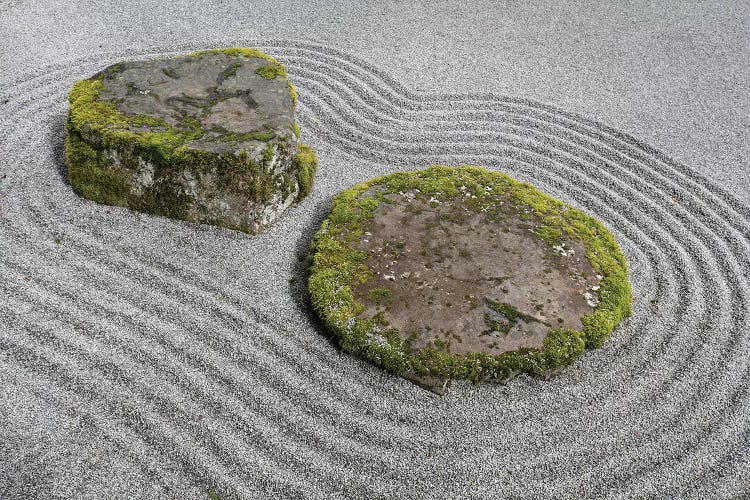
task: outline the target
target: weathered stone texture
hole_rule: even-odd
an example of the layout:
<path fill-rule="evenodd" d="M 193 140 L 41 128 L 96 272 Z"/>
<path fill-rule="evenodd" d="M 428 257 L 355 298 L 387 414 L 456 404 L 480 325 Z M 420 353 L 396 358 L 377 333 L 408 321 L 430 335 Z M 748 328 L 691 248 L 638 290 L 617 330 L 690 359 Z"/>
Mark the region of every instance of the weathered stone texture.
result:
<path fill-rule="evenodd" d="M 283 67 L 270 57 L 251 49 L 229 49 L 225 51 L 208 51 L 170 59 L 118 63 L 75 85 L 70 95 L 71 105 L 68 121 L 67 157 L 71 184 L 80 195 L 99 202 L 167 216 L 254 232 L 269 224 L 287 207 L 308 193 L 317 163 L 311 150 L 298 142 L 294 120 L 295 94 Z M 308 154 L 298 157 L 301 149 Z"/>
<path fill-rule="evenodd" d="M 600 346 L 619 322 L 631 313 L 631 295 L 626 262 L 615 239 L 602 223 L 578 210 L 504 174 L 467 165 L 452 167 L 436 165 L 420 171 L 395 173 L 363 182 L 338 194 L 332 201 L 331 212 L 312 240 L 308 289 L 313 308 L 344 350 L 441 393 L 451 378 L 501 382 L 521 373 L 548 375 L 571 363 L 587 349 Z"/>
<path fill-rule="evenodd" d="M 373 220 L 365 226 L 363 236 L 356 248 L 368 254 L 367 264 L 374 274 L 367 282 L 355 288 L 355 298 L 365 306 L 362 317 L 380 320 L 408 337 L 412 349 L 417 350 L 440 343 L 447 351 L 459 355 L 474 352 L 497 354 L 523 348 L 542 348 L 544 339 L 552 327 L 582 329 L 581 318 L 592 311 L 600 280 L 585 255 L 585 247 L 580 241 L 568 241 L 565 247 L 553 247 L 532 232 L 528 221 L 522 219 L 523 209 L 505 204 L 492 213 L 473 211 L 462 198 L 441 202 L 413 191 L 386 195 L 375 211 Z M 387 308 L 381 298 L 368 292 L 374 290 L 388 290 Z M 376 194 L 381 189 L 372 189 L 366 195 Z"/>

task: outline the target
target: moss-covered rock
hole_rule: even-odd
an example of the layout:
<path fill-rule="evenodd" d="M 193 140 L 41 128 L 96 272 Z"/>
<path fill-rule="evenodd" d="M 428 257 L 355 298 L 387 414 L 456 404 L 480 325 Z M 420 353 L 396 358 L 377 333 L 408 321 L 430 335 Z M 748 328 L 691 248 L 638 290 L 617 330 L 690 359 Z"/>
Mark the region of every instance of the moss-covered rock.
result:
<path fill-rule="evenodd" d="M 74 85 L 69 94 L 70 106 L 67 122 L 66 155 L 71 185 L 79 195 L 98 202 L 191 221 L 218 225 L 253 233 L 258 232 L 292 204 L 310 193 L 317 161 L 311 148 L 298 142 L 299 128 L 294 118 L 296 92 L 283 66 L 273 58 L 255 49 L 230 48 L 203 51 L 169 59 L 118 63 Z"/>
<path fill-rule="evenodd" d="M 520 373 L 547 374 L 572 362 L 588 347 L 599 347 L 619 322 L 631 313 L 631 294 L 625 259 L 610 232 L 596 219 L 506 175 L 470 166 L 453 168 L 436 166 L 417 172 L 391 174 L 352 187 L 334 198 L 330 213 L 313 239 L 308 289 L 314 309 L 345 350 L 397 374 L 420 381 L 437 390 L 454 378 L 482 381 L 502 381 Z"/>

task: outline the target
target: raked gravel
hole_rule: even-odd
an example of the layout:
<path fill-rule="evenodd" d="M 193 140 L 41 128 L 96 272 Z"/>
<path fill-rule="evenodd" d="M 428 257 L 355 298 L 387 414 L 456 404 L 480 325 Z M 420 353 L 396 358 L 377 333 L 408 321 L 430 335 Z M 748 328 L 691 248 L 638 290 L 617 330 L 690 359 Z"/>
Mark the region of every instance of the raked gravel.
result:
<path fill-rule="evenodd" d="M 380 1 L 361 6 L 325 0 L 294 7 L 286 2 L 0 2 L 0 372 L 0 498 L 205 498 L 210 491 L 223 497 L 374 498 L 708 496 L 750 496 L 750 181 L 748 174 L 750 111 L 750 19 L 746 2 L 697 6 L 688 1 L 622 8 L 554 3 L 458 6 L 434 2 L 410 6 Z M 306 304 L 301 260 L 335 193 L 369 177 L 436 164 L 474 163 L 521 178 L 605 221 L 630 260 L 635 314 L 616 330 L 609 341 L 549 381 L 521 377 L 503 386 L 457 383 L 441 398 L 339 351 L 324 334 Z M 282 60 L 299 91 L 302 138 L 316 149 L 321 164 L 313 194 L 258 237 L 100 205 L 77 198 L 66 181 L 63 147 L 66 94 L 72 83 L 120 60 L 165 56 L 220 46 L 255 46 Z"/>

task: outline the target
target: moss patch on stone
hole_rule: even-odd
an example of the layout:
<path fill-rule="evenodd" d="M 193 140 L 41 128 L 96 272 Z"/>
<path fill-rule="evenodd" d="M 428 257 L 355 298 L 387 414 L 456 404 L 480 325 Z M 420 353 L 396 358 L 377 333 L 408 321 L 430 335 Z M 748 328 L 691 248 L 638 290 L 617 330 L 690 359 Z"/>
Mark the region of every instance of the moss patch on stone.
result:
<path fill-rule="evenodd" d="M 188 54 L 189 56 L 194 57 L 202 55 L 220 53 L 232 57 L 259 58 L 275 64 L 280 64 L 277 60 L 271 56 L 255 48 L 233 47 L 227 47 L 229 48 L 208 49 L 199 51 L 195 51 Z"/>
<path fill-rule="evenodd" d="M 155 214 L 218 225 L 253 233 L 258 227 L 242 223 L 235 224 L 220 220 L 195 219 L 191 197 L 179 194 L 185 189 L 174 184 L 174 179 L 183 173 L 191 179 L 205 179 L 207 175 L 222 177 L 227 183 L 227 194 L 262 204 L 276 194 L 288 197 L 297 189 L 296 202 L 309 194 L 318 162 L 314 153 L 306 144 L 295 148 L 296 140 L 288 141 L 289 128 L 296 138 L 299 134 L 298 124 L 285 125 L 282 133 L 269 129 L 232 134 L 215 126 L 204 129 L 199 121 L 182 113 L 177 123 L 142 114 L 127 114 L 117 109 L 123 99 L 103 98 L 109 81 L 129 68 L 130 63 L 121 63 L 109 67 L 90 78 L 75 83 L 69 93 L 70 106 L 67 119 L 66 160 L 71 184 L 75 192 L 85 198 L 104 204 L 120 206 Z M 292 101 L 296 103 L 296 94 L 283 66 L 273 58 L 256 49 L 244 48 L 228 48 L 193 52 L 189 57 L 218 53 L 231 57 L 264 59 L 270 63 L 259 68 L 258 73 L 264 78 L 274 79 L 280 77 L 286 80 Z M 275 143 L 274 153 L 294 158 L 289 170 L 281 171 L 273 159 L 273 154 L 252 157 L 243 152 L 249 141 Z M 137 172 L 142 171 L 144 162 L 153 167 L 147 187 L 135 189 Z M 223 153 L 213 153 L 205 147 L 195 147 L 196 141 L 216 144 L 223 143 L 230 145 L 219 150 Z M 225 79 L 235 74 L 243 63 L 236 61 L 228 65 L 221 77 Z M 164 77 L 179 80 L 178 75 L 172 68 L 164 71 Z M 133 94 L 147 95 L 149 91 L 144 91 L 131 84 Z"/>
<path fill-rule="evenodd" d="M 506 175 L 471 166 L 452 167 L 434 166 L 421 171 L 391 174 L 364 182 L 342 192 L 334 198 L 329 216 L 324 220 L 311 245 L 311 266 L 308 288 L 313 308 L 340 343 L 342 349 L 402 376 L 479 381 L 501 381 L 523 372 L 541 375 L 571 363 L 586 349 L 600 346 L 620 321 L 631 314 L 631 292 L 625 260 L 614 238 L 602 223 L 583 212 L 550 197 L 529 184 L 518 181 Z M 581 318 L 582 329 L 550 328 L 541 348 L 523 348 L 494 355 L 478 352 L 459 355 L 450 352 L 440 343 L 418 350 L 412 350 L 405 332 L 400 332 L 375 318 L 361 317 L 366 305 L 356 298 L 354 290 L 374 278 L 368 263 L 368 254 L 356 248 L 366 227 L 372 220 L 380 203 L 389 203 L 388 194 L 417 190 L 438 204 L 460 197 L 472 210 L 493 216 L 493 206 L 500 201 L 523 208 L 533 234 L 552 248 L 567 239 L 584 243 L 587 258 L 595 272 L 601 276 L 597 303 L 592 313 Z M 536 319 L 496 302 L 487 306 L 512 321 Z M 377 296 L 383 292 L 372 289 L 368 292 Z"/>
<path fill-rule="evenodd" d="M 145 115 L 137 115 L 129 116 L 119 111 L 113 102 L 99 100 L 101 93 L 105 88 L 103 82 L 104 74 L 98 74 L 91 79 L 79 81 L 72 88 L 69 94 L 70 107 L 66 124 L 68 131 L 75 131 L 84 139 L 93 138 L 105 148 L 128 148 L 137 147 L 160 159 L 188 160 L 187 151 L 183 147 L 189 142 L 202 136 L 203 132 L 199 123 L 195 120 L 187 119 L 183 120 L 184 129 L 175 129 L 163 120 Z M 132 128 L 147 126 L 152 128 L 146 132 L 133 132 Z M 153 130 L 160 127 L 160 131 Z"/>
<path fill-rule="evenodd" d="M 287 80 L 287 84 L 294 108 L 296 107 L 298 99 L 298 94 L 296 89 L 292 82 L 288 80 L 288 75 L 285 68 L 279 61 L 257 49 L 252 48 L 230 47 L 228 48 L 214 49 L 210 49 L 192 52 L 188 55 L 193 57 L 213 53 L 219 53 L 233 57 L 258 58 L 268 61 L 270 64 L 257 69 L 256 73 L 266 79 L 274 79 L 280 76 Z"/>
<path fill-rule="evenodd" d="M 286 71 L 283 65 L 276 63 L 272 63 L 259 68 L 254 72 L 264 78 L 271 80 L 277 77 L 282 77 L 286 79 L 287 75 Z"/>
<path fill-rule="evenodd" d="M 81 139 L 79 134 L 72 132 L 66 138 L 66 160 L 69 167 L 69 179 L 76 193 L 85 198 L 109 205 L 127 207 L 128 203 L 129 186 L 126 181 L 127 172 L 109 168 L 109 159 Z"/>
<path fill-rule="evenodd" d="M 251 140 L 266 142 L 271 140 L 275 137 L 275 133 L 272 131 L 257 131 L 255 132 L 250 132 L 239 134 L 224 134 L 219 140 L 222 142 L 228 142 L 232 143 L 245 142 Z"/>
<path fill-rule="evenodd" d="M 318 165 L 318 161 L 314 150 L 308 145 L 300 142 L 298 146 L 299 151 L 293 159 L 293 168 L 298 182 L 299 188 L 298 200 L 301 200 L 311 192 Z"/>
<path fill-rule="evenodd" d="M 287 85 L 289 90 L 293 105 L 296 109 L 296 107 L 298 100 L 298 94 L 296 88 L 292 83 L 291 81 L 287 80 Z"/>
<path fill-rule="evenodd" d="M 523 313 L 514 308 L 513 306 L 507 303 L 499 303 L 488 299 L 488 307 L 492 310 L 504 316 L 510 322 L 514 322 L 520 319 L 526 322 L 540 321 L 538 319 L 529 315 Z"/>

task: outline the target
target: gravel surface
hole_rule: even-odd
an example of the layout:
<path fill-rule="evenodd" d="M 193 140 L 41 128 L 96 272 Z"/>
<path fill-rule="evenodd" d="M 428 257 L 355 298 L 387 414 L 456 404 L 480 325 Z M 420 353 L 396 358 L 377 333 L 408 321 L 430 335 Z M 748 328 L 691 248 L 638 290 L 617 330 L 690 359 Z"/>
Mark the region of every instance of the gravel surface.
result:
<path fill-rule="evenodd" d="M 750 152 L 750 18 L 746 2 L 698 7 L 689 2 L 625 8 L 555 4 L 457 7 L 446 4 L 345 6 L 326 0 L 295 7 L 282 2 L 142 2 L 0 2 L 0 202 L 0 496 L 12 498 L 143 497 L 205 498 L 210 491 L 225 497 L 617 497 L 626 496 L 733 497 L 750 495 L 750 182 L 746 168 Z M 301 256 L 336 192 L 375 175 L 437 163 L 476 163 L 535 183 L 539 188 L 604 220 L 630 259 L 635 311 L 609 341 L 548 382 L 523 376 L 502 387 L 458 383 L 442 398 L 338 351 L 312 318 L 305 301 Z M 259 237 L 102 206 L 77 198 L 66 181 L 63 145 L 67 90 L 73 83 L 119 60 L 161 56 L 230 45 L 259 47 L 285 64 L 300 93 L 301 139 L 315 147 L 321 164 L 313 194 Z"/>

